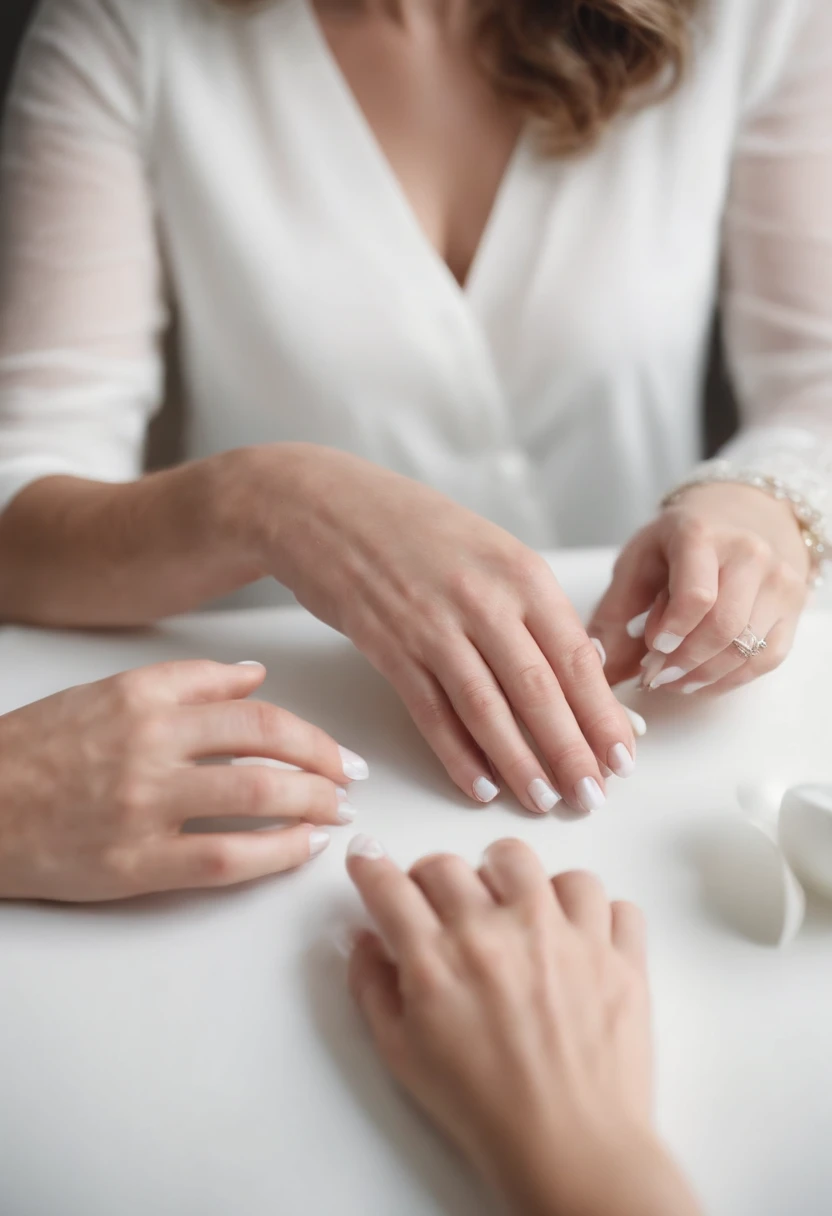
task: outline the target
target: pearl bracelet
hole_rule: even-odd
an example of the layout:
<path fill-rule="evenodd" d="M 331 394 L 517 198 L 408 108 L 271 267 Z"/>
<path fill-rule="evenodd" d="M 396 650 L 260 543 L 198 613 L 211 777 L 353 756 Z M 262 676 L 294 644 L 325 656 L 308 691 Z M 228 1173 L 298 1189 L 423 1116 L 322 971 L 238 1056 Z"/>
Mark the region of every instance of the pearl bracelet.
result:
<path fill-rule="evenodd" d="M 832 541 L 824 529 L 824 516 L 802 495 L 791 489 L 781 478 L 740 468 L 728 461 L 715 461 L 709 463 L 708 467 L 678 486 L 663 498 L 660 506 L 667 507 L 674 505 L 686 490 L 711 484 L 733 484 L 746 485 L 764 492 L 778 500 L 789 502 L 805 543 L 810 555 L 810 585 L 816 587 L 823 585 L 829 564 L 832 559 Z"/>

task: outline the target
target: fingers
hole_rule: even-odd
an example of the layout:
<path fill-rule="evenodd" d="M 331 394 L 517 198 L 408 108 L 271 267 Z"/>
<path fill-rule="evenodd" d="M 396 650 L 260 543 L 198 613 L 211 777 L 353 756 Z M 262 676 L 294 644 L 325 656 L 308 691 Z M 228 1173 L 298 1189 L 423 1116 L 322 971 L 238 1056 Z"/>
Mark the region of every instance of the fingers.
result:
<path fill-rule="evenodd" d="M 136 669 L 111 678 L 113 683 L 119 686 L 127 698 L 141 703 L 198 704 L 206 702 L 235 700 L 247 697 L 261 685 L 266 675 L 266 668 L 260 663 L 224 664 L 208 660 L 170 662 Z"/>
<path fill-rule="evenodd" d="M 457 644 L 453 653 L 438 653 L 432 656 L 436 670 L 445 672 L 445 689 L 454 711 L 481 750 L 509 785 L 523 806 L 536 813 L 548 812 L 560 800 L 545 770 L 525 739 L 497 678 L 475 646 L 463 640 L 462 644 Z"/>
<path fill-rule="evenodd" d="M 313 826 L 304 824 L 287 828 L 264 831 L 227 833 L 212 835 L 184 835 L 164 842 L 156 854 L 149 856 L 146 863 L 148 871 L 153 875 L 153 885 L 143 889 L 160 891 L 178 889 L 223 887 L 237 884 L 300 867 L 323 851 L 329 843 L 328 834 Z"/>
<path fill-rule="evenodd" d="M 423 668 L 409 667 L 390 671 L 388 677 L 408 710 L 415 724 L 454 782 L 466 795 L 481 803 L 489 803 L 497 797 L 500 791 L 490 764 L 461 721 L 444 690 L 435 678 Z"/>
<path fill-rule="evenodd" d="M 683 641 L 701 624 L 718 599 L 720 578 L 720 565 L 717 551 L 704 526 L 694 519 L 687 519 L 677 524 L 671 510 L 664 518 L 667 527 L 666 554 L 668 573 L 668 602 L 663 614 L 648 633 L 647 640 L 650 648 L 666 655 L 677 652 Z"/>
<path fill-rule="evenodd" d="M 401 1015 L 402 1004 L 399 992 L 397 970 L 389 960 L 379 937 L 372 933 L 364 933 L 358 939 L 350 957 L 348 975 L 348 981 L 351 994 L 365 1017 L 376 1040 L 382 1042 L 387 1040 Z"/>
<path fill-rule="evenodd" d="M 646 966 L 646 924 L 644 916 L 640 909 L 631 903 L 623 901 L 616 901 L 611 906 L 611 933 L 613 945 L 636 965 L 642 967 Z"/>
<path fill-rule="evenodd" d="M 693 692 L 702 691 L 706 694 L 724 694 L 753 681 L 773 671 L 781 665 L 792 649 L 799 620 L 799 616 L 795 615 L 777 623 L 766 635 L 767 646 L 765 651 L 743 662 L 734 670 L 723 678 L 706 686 L 704 690 L 694 687 Z"/>
<path fill-rule="evenodd" d="M 512 838 L 493 843 L 485 852 L 479 875 L 496 901 L 504 905 L 522 901 L 546 889 L 549 879 L 537 854 L 523 842 Z"/>
<path fill-rule="evenodd" d="M 588 811 L 598 810 L 605 800 L 603 781 L 598 765 L 605 765 L 618 777 L 629 777 L 635 769 L 635 740 L 630 719 L 612 692 L 596 651 L 573 612 L 543 613 L 537 608 L 529 617 L 529 628 L 555 673 L 564 703 L 568 702 L 569 715 L 556 716 L 554 707 L 550 712 L 549 724 L 556 721 L 560 729 L 544 754 L 554 773 L 560 792 L 573 808 Z M 552 735 L 552 726 L 541 723 L 538 728 L 545 737 Z"/>
<path fill-rule="evenodd" d="M 644 652 L 644 630 L 650 608 L 666 587 L 667 568 L 658 546 L 649 536 L 642 534 L 624 548 L 617 561 L 610 585 L 595 610 L 587 630 L 589 636 L 599 638 L 606 653 L 605 674 L 611 687 L 639 673 L 638 664 Z"/>
<path fill-rule="evenodd" d="M 555 876 L 551 881 L 553 889 L 566 916 L 575 926 L 601 940 L 609 941 L 611 932 L 611 913 L 610 904 L 602 884 L 594 875 L 579 871 L 573 871 Z"/>
<path fill-rule="evenodd" d="M 288 770 L 278 770 L 264 766 L 236 767 L 213 765 L 188 767 L 173 771 L 164 788 L 160 809 L 164 817 L 178 827 L 188 819 L 238 816 L 302 820 L 314 824 L 343 824 L 351 822 L 355 817 L 344 790 L 320 775 Z"/>
<path fill-rule="evenodd" d="M 441 929 L 441 924 L 434 910 L 419 887 L 388 858 L 379 842 L 362 835 L 355 838 L 349 846 L 347 863 L 348 871 L 368 912 L 377 926 L 383 939 L 395 961 L 400 961 L 406 954 L 419 952 L 425 942 L 434 940 Z"/>
<path fill-rule="evenodd" d="M 253 756 L 279 760 L 311 772 L 316 772 L 337 783 L 342 783 L 351 779 L 344 769 L 360 759 L 346 753 L 323 731 L 286 710 L 265 702 L 253 701 L 233 701 L 218 705 L 193 706 L 178 715 L 175 722 L 176 737 L 184 755 L 191 759 L 212 756 Z"/>
<path fill-rule="evenodd" d="M 478 875 L 461 857 L 448 854 L 438 854 L 422 858 L 412 867 L 409 873 L 412 880 L 421 890 L 441 921 L 449 926 L 464 918 L 493 908 L 494 904 L 491 894 Z"/>

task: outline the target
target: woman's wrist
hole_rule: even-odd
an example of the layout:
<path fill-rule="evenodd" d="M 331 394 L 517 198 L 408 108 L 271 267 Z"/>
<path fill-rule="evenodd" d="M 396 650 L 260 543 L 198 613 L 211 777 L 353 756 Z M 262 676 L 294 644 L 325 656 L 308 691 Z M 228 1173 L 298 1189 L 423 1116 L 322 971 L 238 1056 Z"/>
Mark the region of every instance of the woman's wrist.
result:
<path fill-rule="evenodd" d="M 699 1208 L 684 1177 L 661 1142 L 649 1129 L 620 1123 L 605 1130 L 573 1130 L 565 1135 L 562 1120 L 557 1128 L 540 1126 L 511 1151 L 501 1150 L 490 1155 L 490 1165 L 483 1171 L 506 1199 L 513 1216 L 669 1216 L 701 1216 Z"/>

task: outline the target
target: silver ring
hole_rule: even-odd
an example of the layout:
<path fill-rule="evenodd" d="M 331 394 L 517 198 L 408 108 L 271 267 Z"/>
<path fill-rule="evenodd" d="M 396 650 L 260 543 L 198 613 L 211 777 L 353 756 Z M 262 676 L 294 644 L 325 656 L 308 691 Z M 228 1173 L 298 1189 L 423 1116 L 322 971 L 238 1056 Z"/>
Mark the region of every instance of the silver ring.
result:
<path fill-rule="evenodd" d="M 763 639 L 758 638 L 749 627 L 746 627 L 738 637 L 734 639 L 731 644 L 740 654 L 745 660 L 755 657 L 767 648 L 767 642 Z"/>

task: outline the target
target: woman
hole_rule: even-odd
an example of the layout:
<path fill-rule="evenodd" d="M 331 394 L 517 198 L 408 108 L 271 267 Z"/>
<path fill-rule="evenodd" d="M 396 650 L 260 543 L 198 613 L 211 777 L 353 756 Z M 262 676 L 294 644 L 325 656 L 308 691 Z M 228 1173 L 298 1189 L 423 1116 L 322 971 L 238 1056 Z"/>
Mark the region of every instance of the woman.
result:
<path fill-rule="evenodd" d="M 298 867 L 324 851 L 330 839 L 325 826 L 350 823 L 354 817 L 346 786 L 369 775 L 367 763 L 317 728 L 272 705 L 245 699 L 262 685 L 266 670 L 256 661 L 229 666 L 204 660 L 151 666 L 67 691 L 0 717 L 0 898 L 85 902 L 111 900 L 168 890 L 231 885 Z M 188 833 L 181 830 L 189 820 L 239 817 L 286 820 L 282 831 Z M 201 764 L 207 757 L 231 757 L 244 768 Z"/>
<path fill-rule="evenodd" d="M 636 761 L 632 727 L 608 686 L 645 668 L 646 686 L 721 693 L 769 670 L 784 658 L 829 532 L 832 476 L 832 245 L 826 219 L 832 197 L 832 14 L 826 0 L 642 0 L 402 1 L 282 0 L 260 5 L 204 0 L 45 0 L 27 41 L 11 99 L 5 154 L 0 416 L 0 610 L 5 618 L 62 625 L 130 624 L 183 610 L 270 577 L 353 641 L 395 686 L 452 779 L 471 797 L 490 802 L 505 782 L 529 811 L 599 808 L 609 772 L 626 778 Z M 727 331 L 746 427 L 719 463 L 697 468 L 699 383 L 723 255 Z M 188 464 L 139 480 L 143 434 L 161 395 L 165 301 L 175 303 L 188 412 Z M 631 534 L 588 635 L 533 547 L 626 541 Z"/>
<path fill-rule="evenodd" d="M 697 1216 L 698 1208 L 683 1177 L 658 1138 L 653 1124 L 649 1003 L 643 920 L 635 906 L 608 900 L 598 879 L 576 871 L 548 879 L 533 851 L 519 841 L 503 840 L 489 847 L 477 872 L 457 856 L 424 857 L 406 876 L 386 857 L 378 842 L 360 835 L 350 844 L 349 871 L 379 932 L 362 934 L 350 959 L 350 983 L 381 1055 L 395 1077 L 517 1216 Z"/>

